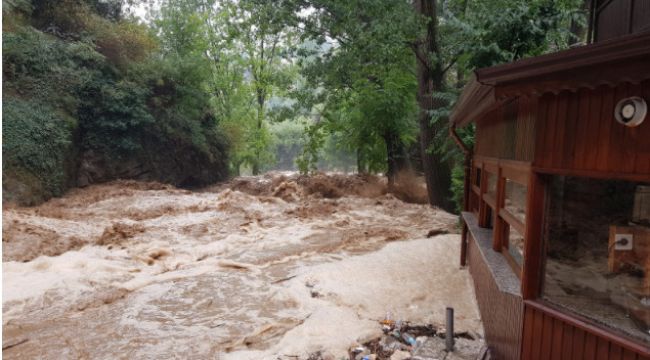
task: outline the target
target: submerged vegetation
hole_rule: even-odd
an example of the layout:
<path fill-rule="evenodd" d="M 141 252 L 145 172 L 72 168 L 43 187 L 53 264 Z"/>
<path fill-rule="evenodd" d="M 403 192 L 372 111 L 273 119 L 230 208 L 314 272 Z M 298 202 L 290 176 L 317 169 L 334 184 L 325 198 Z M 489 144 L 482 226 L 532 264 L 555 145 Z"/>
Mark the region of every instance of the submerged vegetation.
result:
<path fill-rule="evenodd" d="M 188 187 L 205 185 L 242 172 L 258 173 L 272 169 L 360 171 L 387 174 L 390 184 L 398 182 L 400 173 L 425 174 L 431 203 L 452 210 L 462 191 L 462 155 L 448 139 L 447 116 L 459 92 L 475 68 L 489 66 L 564 48 L 584 39 L 586 10 L 584 0 L 445 0 L 441 1 L 331 0 L 165 0 L 148 4 L 107 0 L 3 0 L 3 195 L 6 200 L 32 204 L 63 193 L 68 188 L 120 178 L 157 180 Z M 474 132 L 470 126 L 460 134 L 471 147 Z M 147 15 L 136 15 L 147 6 Z"/>

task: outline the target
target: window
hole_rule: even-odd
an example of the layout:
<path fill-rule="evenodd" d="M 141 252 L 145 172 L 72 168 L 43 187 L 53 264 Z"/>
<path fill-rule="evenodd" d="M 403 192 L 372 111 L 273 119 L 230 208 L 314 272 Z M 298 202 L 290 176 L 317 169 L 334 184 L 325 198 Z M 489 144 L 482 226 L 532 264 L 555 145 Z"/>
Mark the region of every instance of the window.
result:
<path fill-rule="evenodd" d="M 507 233 L 506 240 L 504 246 L 507 253 L 512 260 L 519 269 L 523 266 L 524 252 L 524 236 L 511 226 L 507 226 L 506 229 Z"/>
<path fill-rule="evenodd" d="M 495 199 L 496 199 L 497 193 L 497 182 L 498 178 L 496 174 L 488 172 L 487 173 L 487 178 L 486 176 L 487 181 L 486 194 Z"/>
<path fill-rule="evenodd" d="M 524 260 L 524 240 L 528 194 L 527 185 L 531 170 L 530 164 L 512 161 L 502 162 L 496 159 L 474 161 L 474 175 L 472 185 L 474 193 L 470 197 L 470 207 L 474 209 L 472 202 L 476 201 L 478 214 L 479 226 L 493 230 L 493 249 L 504 256 L 517 276 L 521 277 Z"/>
<path fill-rule="evenodd" d="M 525 221 L 526 201 L 527 195 L 527 187 L 524 185 L 515 182 L 509 179 L 506 179 L 505 188 L 505 192 L 504 209 L 509 213 L 515 218 L 523 224 Z"/>
<path fill-rule="evenodd" d="M 650 345 L 650 184 L 644 183 L 571 177 L 555 176 L 551 181 L 547 194 L 547 207 L 545 222 L 546 259 L 542 295 L 544 299 L 558 306 L 591 319 L 595 322 L 635 338 Z"/>

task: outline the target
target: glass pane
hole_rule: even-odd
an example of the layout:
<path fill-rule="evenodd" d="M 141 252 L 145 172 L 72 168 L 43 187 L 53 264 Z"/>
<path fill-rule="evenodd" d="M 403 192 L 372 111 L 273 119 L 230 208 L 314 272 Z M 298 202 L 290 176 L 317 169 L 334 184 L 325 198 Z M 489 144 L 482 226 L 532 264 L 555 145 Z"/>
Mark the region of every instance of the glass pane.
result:
<path fill-rule="evenodd" d="M 471 211 L 476 213 L 478 212 L 478 208 L 479 200 L 477 195 L 474 191 L 470 191 L 470 209 Z"/>
<path fill-rule="evenodd" d="M 513 227 L 509 227 L 508 238 L 508 252 L 519 266 L 522 266 L 523 262 L 524 246 L 524 237 L 517 231 Z"/>
<path fill-rule="evenodd" d="M 647 205 L 650 201 L 649 184 L 619 181 L 557 176 L 552 179 L 549 191 L 549 201 L 546 219 L 546 233 L 547 255 L 543 291 L 543 297 L 571 312 L 575 312 L 592 319 L 597 323 L 650 345 L 650 210 Z"/>
<path fill-rule="evenodd" d="M 475 168 L 475 180 L 474 184 L 479 187 L 480 187 L 481 183 L 481 169 L 479 168 Z"/>
<path fill-rule="evenodd" d="M 491 195 L 492 196 L 496 199 L 497 180 L 497 176 L 495 174 L 487 172 L 487 188 L 486 193 Z"/>
<path fill-rule="evenodd" d="M 516 183 L 506 178 L 505 195 L 505 201 L 504 206 L 506 210 L 516 218 L 523 223 L 525 223 L 526 200 L 527 198 L 527 187 L 518 183 Z"/>

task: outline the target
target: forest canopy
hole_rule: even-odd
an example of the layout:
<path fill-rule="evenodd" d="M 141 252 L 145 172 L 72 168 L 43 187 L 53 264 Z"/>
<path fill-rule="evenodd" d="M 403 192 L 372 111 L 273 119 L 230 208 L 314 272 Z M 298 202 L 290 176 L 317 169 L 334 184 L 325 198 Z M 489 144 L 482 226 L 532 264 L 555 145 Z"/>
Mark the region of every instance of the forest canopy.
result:
<path fill-rule="evenodd" d="M 431 203 L 453 211 L 462 194 L 462 156 L 449 139 L 447 128 L 449 110 L 474 69 L 555 51 L 585 40 L 587 8 L 585 0 L 441 0 L 437 1 L 375 0 L 167 0 L 148 2 L 110 0 L 3 0 L 3 196 L 10 201 L 32 204 L 63 193 L 67 188 L 122 178 L 162 181 L 185 187 L 203 186 L 242 173 L 256 174 L 274 169 L 308 172 L 329 170 L 385 173 L 391 185 L 400 181 L 401 174 L 425 175 Z M 474 130 L 469 126 L 459 134 L 471 148 Z"/>

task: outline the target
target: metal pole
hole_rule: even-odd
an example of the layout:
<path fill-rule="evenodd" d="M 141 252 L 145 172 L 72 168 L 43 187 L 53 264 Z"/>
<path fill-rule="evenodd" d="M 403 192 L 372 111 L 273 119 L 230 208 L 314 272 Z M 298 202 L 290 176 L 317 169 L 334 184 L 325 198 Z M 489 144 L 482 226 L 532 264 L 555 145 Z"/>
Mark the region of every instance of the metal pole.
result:
<path fill-rule="evenodd" d="M 451 307 L 447 307 L 446 310 L 446 349 L 448 352 L 452 352 L 454 348 L 454 309 Z"/>

